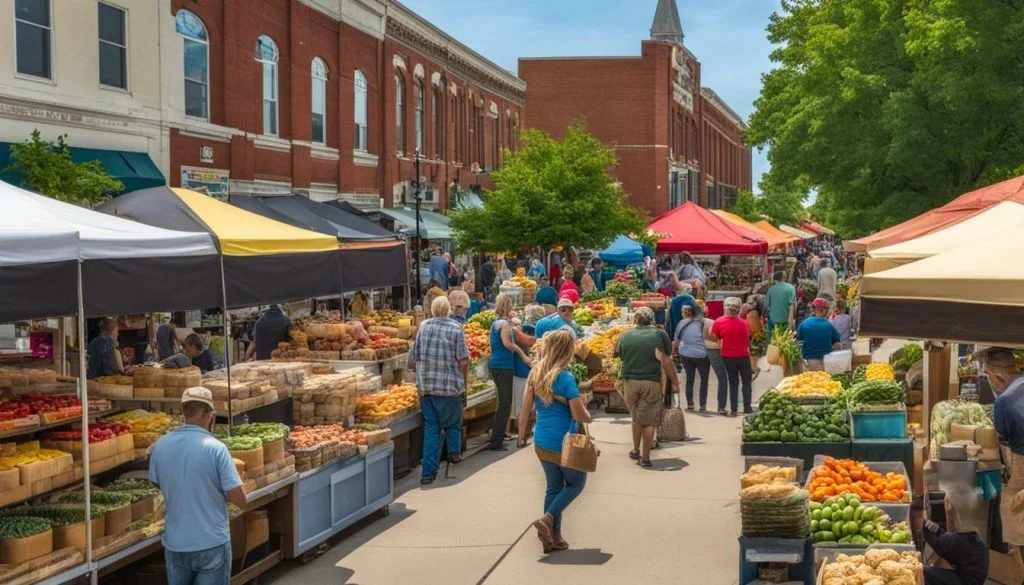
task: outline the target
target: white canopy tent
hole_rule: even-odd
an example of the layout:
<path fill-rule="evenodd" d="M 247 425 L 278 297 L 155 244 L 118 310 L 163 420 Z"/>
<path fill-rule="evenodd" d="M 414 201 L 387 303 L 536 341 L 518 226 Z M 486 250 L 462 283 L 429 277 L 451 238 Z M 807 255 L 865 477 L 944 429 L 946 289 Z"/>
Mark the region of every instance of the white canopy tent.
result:
<path fill-rule="evenodd" d="M 784 224 L 780 224 L 778 229 L 788 234 L 801 239 L 813 239 L 817 237 L 817 234 L 814 234 L 801 229 L 790 226 Z"/>
<path fill-rule="evenodd" d="M 161 310 L 171 306 L 183 308 L 206 308 L 220 305 L 221 293 L 218 250 L 209 234 L 168 230 L 101 213 L 39 195 L 0 181 L 0 266 L 4 278 L 0 278 L 0 295 L 7 300 L 0 308 L 0 322 L 76 313 L 74 291 L 78 277 L 75 265 L 81 261 L 85 312 L 88 316 Z"/>

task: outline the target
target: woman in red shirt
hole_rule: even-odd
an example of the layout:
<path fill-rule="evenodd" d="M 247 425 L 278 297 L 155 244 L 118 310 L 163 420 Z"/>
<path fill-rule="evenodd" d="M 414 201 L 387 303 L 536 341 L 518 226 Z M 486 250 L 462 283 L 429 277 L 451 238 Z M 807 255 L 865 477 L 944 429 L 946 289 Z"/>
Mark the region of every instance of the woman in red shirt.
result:
<path fill-rule="evenodd" d="M 742 382 L 744 413 L 749 414 L 753 412 L 751 404 L 752 398 L 752 371 L 749 353 L 750 333 L 747 321 L 739 316 L 742 306 L 742 300 L 736 297 L 729 297 L 724 302 L 724 315 L 715 321 L 711 330 L 712 335 L 721 345 L 721 355 L 725 364 L 728 378 L 728 395 L 730 406 L 729 416 L 737 416 L 740 385 Z M 718 390 L 718 413 L 726 415 L 726 389 L 720 386 Z"/>
<path fill-rule="evenodd" d="M 559 299 L 564 298 L 568 298 L 575 303 L 579 302 L 579 289 L 573 280 L 574 274 L 574 268 L 570 265 L 566 265 L 563 273 L 564 281 L 559 291 Z"/>

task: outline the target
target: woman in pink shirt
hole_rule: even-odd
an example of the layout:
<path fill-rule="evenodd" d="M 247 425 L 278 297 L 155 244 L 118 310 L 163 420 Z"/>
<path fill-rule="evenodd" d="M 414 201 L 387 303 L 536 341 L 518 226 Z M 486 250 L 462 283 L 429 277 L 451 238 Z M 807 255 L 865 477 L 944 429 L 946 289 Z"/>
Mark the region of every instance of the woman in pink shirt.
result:
<path fill-rule="evenodd" d="M 575 303 L 579 302 L 579 289 L 573 280 L 574 274 L 574 268 L 570 265 L 566 265 L 563 273 L 564 281 L 559 290 L 559 299 L 564 298 L 568 298 Z"/>
<path fill-rule="evenodd" d="M 751 404 L 752 398 L 752 371 L 749 353 L 750 333 L 747 321 L 739 316 L 743 303 L 738 297 L 729 297 L 724 302 L 724 315 L 716 320 L 712 326 L 711 332 L 713 336 L 721 345 L 721 355 L 725 364 L 728 380 L 729 416 L 737 416 L 740 385 L 742 382 L 744 413 L 749 414 L 753 412 Z M 718 391 L 718 413 L 726 415 L 726 389 L 720 385 Z"/>

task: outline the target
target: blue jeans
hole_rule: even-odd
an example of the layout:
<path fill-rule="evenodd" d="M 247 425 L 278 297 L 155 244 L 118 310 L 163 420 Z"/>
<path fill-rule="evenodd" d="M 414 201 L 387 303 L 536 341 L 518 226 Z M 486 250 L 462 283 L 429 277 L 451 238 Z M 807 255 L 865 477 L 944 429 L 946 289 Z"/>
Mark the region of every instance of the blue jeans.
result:
<path fill-rule="evenodd" d="M 421 474 L 423 478 L 430 477 L 438 471 L 441 451 L 440 432 L 444 430 L 449 455 L 456 455 L 461 453 L 461 430 L 463 409 L 461 396 L 440 396 L 424 395 L 421 400 L 421 406 L 424 423 L 424 432 Z"/>
<path fill-rule="evenodd" d="M 168 585 L 228 585 L 230 580 L 232 560 L 232 553 L 231 542 L 222 545 L 200 551 L 190 552 L 174 552 L 165 549 L 165 560 L 167 568 Z"/>
<path fill-rule="evenodd" d="M 585 472 L 562 467 L 552 462 L 541 460 L 547 484 L 544 505 L 544 512 L 552 516 L 554 523 L 553 527 L 556 532 L 561 530 L 562 513 L 583 491 L 588 476 Z"/>

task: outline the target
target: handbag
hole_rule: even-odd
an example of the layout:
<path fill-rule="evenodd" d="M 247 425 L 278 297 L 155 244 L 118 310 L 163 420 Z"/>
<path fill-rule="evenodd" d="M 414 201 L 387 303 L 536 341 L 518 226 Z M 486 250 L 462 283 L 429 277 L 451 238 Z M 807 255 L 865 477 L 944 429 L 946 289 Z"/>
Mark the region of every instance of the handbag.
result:
<path fill-rule="evenodd" d="M 769 344 L 767 347 L 766 357 L 767 361 L 770 365 L 780 365 L 781 352 L 779 347 L 774 344 Z"/>
<path fill-rule="evenodd" d="M 567 433 L 563 439 L 560 460 L 561 467 L 589 473 L 596 471 L 597 462 L 600 452 L 589 433 L 586 424 L 579 424 L 579 433 Z"/>
<path fill-rule="evenodd" d="M 679 394 L 671 394 L 671 406 L 666 406 L 662 412 L 662 420 L 657 430 L 657 434 L 658 440 L 669 441 L 683 441 L 687 439 L 685 416 L 683 411 L 679 403 Z"/>
<path fill-rule="evenodd" d="M 585 472 L 596 472 L 597 459 L 601 453 L 589 434 L 586 424 L 573 422 L 577 425 L 577 430 L 583 432 L 569 433 L 564 436 L 560 457 L 560 466 L 567 468 Z M 553 399 L 568 407 L 568 401 L 560 396 L 554 394 Z"/>

